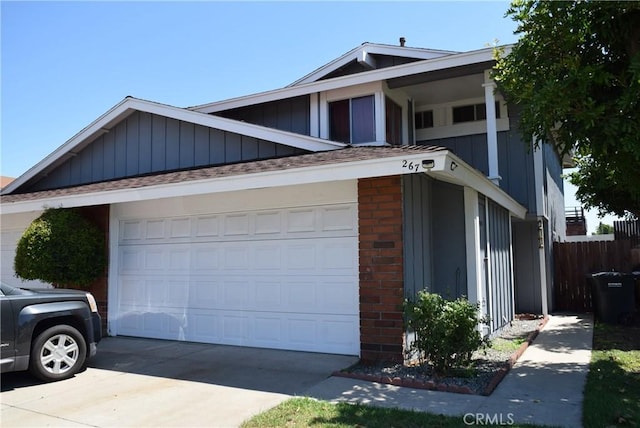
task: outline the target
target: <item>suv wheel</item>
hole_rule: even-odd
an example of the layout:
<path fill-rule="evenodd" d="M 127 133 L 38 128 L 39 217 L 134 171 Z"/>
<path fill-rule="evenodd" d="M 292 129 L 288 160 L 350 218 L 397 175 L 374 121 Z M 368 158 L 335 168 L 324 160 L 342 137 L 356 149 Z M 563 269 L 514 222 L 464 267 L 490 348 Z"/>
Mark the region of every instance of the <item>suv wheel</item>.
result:
<path fill-rule="evenodd" d="M 85 362 L 86 354 L 86 343 L 83 337 L 77 329 L 68 325 L 59 325 L 51 327 L 39 334 L 33 343 L 30 359 L 30 372 L 35 376 L 43 380 L 48 381 L 59 380 L 69 378 L 79 371 Z"/>

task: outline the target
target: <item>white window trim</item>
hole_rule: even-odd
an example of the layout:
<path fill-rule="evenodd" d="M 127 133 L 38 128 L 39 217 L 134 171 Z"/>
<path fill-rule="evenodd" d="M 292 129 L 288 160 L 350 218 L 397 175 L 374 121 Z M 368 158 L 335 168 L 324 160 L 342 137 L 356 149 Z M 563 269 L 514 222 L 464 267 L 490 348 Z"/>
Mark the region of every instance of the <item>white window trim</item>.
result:
<path fill-rule="evenodd" d="M 385 143 L 384 104 L 384 93 L 381 81 L 337 90 L 321 92 L 319 98 L 319 109 L 315 114 L 319 114 L 320 138 L 326 139 L 330 139 L 329 124 L 329 103 L 331 102 L 374 95 L 375 138 L 375 141 L 355 144 L 358 145 L 381 145 Z M 314 108 L 310 111 L 313 122 Z"/>
<path fill-rule="evenodd" d="M 483 134 L 487 132 L 487 121 L 483 120 L 453 124 L 452 108 L 462 106 L 480 104 L 484 104 L 486 100 L 482 97 L 459 100 L 449 103 L 421 105 L 416 107 L 414 114 L 423 111 L 433 110 L 434 122 L 434 127 L 430 128 L 415 129 L 415 141 L 453 137 L 477 134 Z M 499 102 L 500 114 L 500 118 L 496 119 L 496 127 L 498 132 L 503 131 L 508 131 L 510 127 L 506 103 L 500 95 L 496 93 L 495 100 Z"/>

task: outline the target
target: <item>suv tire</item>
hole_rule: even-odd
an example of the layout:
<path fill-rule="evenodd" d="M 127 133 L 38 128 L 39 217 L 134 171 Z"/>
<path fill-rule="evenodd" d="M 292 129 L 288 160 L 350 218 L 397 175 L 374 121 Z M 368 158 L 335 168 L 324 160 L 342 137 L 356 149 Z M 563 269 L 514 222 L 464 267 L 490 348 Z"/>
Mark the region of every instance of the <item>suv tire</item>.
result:
<path fill-rule="evenodd" d="M 36 377 L 45 381 L 50 381 L 66 379 L 71 377 L 77 373 L 85 363 L 86 357 L 86 341 L 80 332 L 74 327 L 67 325 L 58 325 L 49 328 L 38 335 L 32 345 L 29 367 L 30 372 Z"/>

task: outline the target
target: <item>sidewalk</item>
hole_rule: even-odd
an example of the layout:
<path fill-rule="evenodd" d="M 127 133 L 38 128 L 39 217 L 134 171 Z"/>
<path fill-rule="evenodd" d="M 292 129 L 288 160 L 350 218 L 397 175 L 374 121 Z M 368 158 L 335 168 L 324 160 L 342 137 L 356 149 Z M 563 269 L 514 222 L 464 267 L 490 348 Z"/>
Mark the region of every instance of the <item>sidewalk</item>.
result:
<path fill-rule="evenodd" d="M 523 423 L 569 427 L 581 427 L 583 392 L 591 356 L 593 321 L 589 315 L 560 315 L 551 315 L 545 327 L 493 393 L 487 397 L 399 387 L 347 378 L 331 377 L 307 391 L 306 396 L 335 402 L 339 401 L 400 408 L 461 417 L 466 424 L 479 422 L 478 418 L 488 419 L 498 424 Z"/>

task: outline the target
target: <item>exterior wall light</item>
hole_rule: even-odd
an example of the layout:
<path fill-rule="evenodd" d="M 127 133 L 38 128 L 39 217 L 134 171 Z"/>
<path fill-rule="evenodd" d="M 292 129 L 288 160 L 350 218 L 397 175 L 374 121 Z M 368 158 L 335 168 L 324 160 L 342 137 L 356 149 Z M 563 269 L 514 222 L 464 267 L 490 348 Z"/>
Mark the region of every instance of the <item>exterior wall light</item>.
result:
<path fill-rule="evenodd" d="M 435 161 L 432 159 L 422 160 L 422 167 L 425 169 L 432 169 L 435 165 Z"/>

